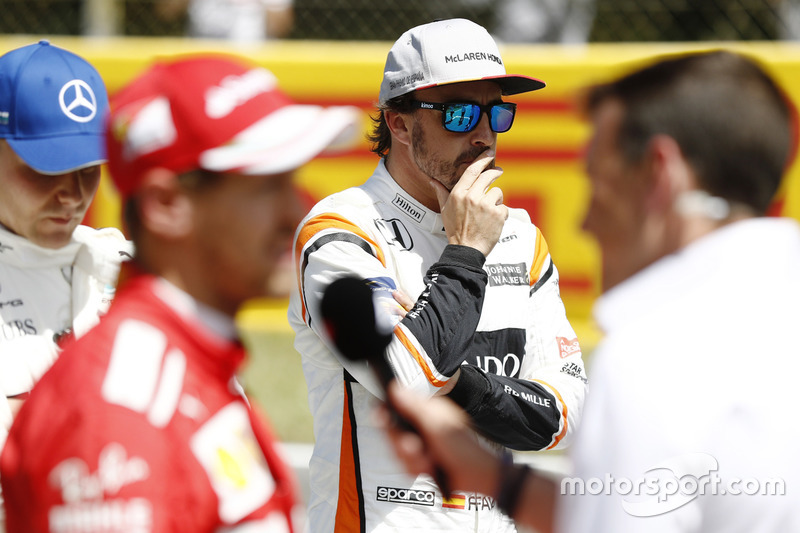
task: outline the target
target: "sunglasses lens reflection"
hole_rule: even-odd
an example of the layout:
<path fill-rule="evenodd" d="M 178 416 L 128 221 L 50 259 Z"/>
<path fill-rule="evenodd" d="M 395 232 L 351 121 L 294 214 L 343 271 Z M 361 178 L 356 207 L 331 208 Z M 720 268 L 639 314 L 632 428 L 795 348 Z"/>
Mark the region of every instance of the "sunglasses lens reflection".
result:
<path fill-rule="evenodd" d="M 480 118 L 481 110 L 477 105 L 469 104 L 451 104 L 446 106 L 444 111 L 445 121 L 445 128 L 454 132 L 467 132 L 473 130 L 477 124 Z"/>
<path fill-rule="evenodd" d="M 449 131 L 462 133 L 472 131 L 477 125 L 483 111 L 479 105 L 463 103 L 444 104 L 444 127 Z M 496 104 L 488 107 L 488 111 L 490 119 L 490 126 L 493 131 L 499 133 L 508 131 L 513 123 L 515 112 L 515 105 L 508 103 Z"/>
<path fill-rule="evenodd" d="M 510 129 L 514 119 L 515 114 L 515 110 L 512 105 L 500 104 L 491 107 L 490 121 L 492 130 L 499 133 L 508 131 Z"/>

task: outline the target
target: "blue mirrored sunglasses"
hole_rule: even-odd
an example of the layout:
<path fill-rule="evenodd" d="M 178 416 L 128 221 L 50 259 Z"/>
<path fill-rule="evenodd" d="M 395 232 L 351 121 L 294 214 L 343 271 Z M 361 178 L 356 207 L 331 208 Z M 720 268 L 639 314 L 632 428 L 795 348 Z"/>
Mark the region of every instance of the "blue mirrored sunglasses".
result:
<path fill-rule="evenodd" d="M 437 110 L 442 112 L 443 126 L 447 131 L 463 133 L 472 131 L 477 126 L 483 113 L 487 113 L 492 131 L 499 133 L 508 131 L 512 126 L 516 110 L 516 104 L 505 102 L 497 104 L 481 105 L 470 103 L 434 103 L 412 100 L 413 108 Z"/>

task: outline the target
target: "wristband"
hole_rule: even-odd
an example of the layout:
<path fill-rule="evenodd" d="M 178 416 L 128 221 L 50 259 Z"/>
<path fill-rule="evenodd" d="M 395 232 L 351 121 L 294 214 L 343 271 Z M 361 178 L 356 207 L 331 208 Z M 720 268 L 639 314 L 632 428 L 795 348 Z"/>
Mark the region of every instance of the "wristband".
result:
<path fill-rule="evenodd" d="M 496 502 L 499 509 L 507 516 L 512 519 L 519 502 L 521 496 L 523 483 L 531 470 L 527 464 L 522 464 L 516 465 L 510 461 L 504 461 L 501 467 L 501 471 L 499 485 L 497 493 Z"/>
<path fill-rule="evenodd" d="M 67 328 L 53 334 L 53 340 L 58 347 L 62 348 L 66 342 L 74 337 L 72 328 Z"/>

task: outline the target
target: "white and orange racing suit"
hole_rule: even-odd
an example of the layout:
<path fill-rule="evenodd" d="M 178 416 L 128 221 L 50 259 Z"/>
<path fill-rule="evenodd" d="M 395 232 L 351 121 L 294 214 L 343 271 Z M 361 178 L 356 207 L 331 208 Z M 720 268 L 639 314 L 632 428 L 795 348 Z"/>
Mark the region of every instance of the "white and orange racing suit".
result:
<path fill-rule="evenodd" d="M 298 226 L 294 251 L 299 281 L 291 296 L 289 320 L 296 334 L 295 348 L 300 352 L 308 389 L 316 442 L 310 465 L 309 523 L 312 533 L 340 531 L 404 531 L 422 528 L 427 531 L 515 531 L 515 527 L 489 496 L 457 493 L 445 500 L 429 476 L 410 477 L 394 457 L 382 429 L 374 423 L 373 411 L 383 393 L 368 367 L 342 358 L 333 348 L 319 317 L 320 299 L 327 285 L 339 276 L 352 275 L 369 280 L 376 291 L 384 291 L 386 305 L 392 307 L 391 290 L 399 289 L 417 300 L 415 307 L 396 325 L 386 356 L 401 383 L 433 396 L 460 367 L 460 377 L 450 397 L 464 408 L 482 434 L 498 444 L 515 450 L 541 450 L 563 447 L 572 435 L 580 417 L 587 382 L 577 337 L 567 319 L 559 293 L 558 274 L 542 235 L 523 210 L 511 209 L 499 241 L 487 258 L 472 248 L 449 245 L 440 215 L 423 207 L 395 183 L 381 161 L 371 178 L 362 185 L 335 194 L 319 202 Z"/>

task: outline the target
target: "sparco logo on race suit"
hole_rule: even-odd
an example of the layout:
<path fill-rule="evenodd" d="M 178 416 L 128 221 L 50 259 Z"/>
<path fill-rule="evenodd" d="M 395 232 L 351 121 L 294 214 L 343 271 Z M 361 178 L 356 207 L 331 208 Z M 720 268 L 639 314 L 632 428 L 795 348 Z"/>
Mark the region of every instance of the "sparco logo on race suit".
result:
<path fill-rule="evenodd" d="M 435 502 L 435 493 L 430 491 L 402 488 L 384 487 L 378 486 L 377 500 L 382 501 L 401 504 L 409 504 L 429 506 L 433 506 Z"/>

